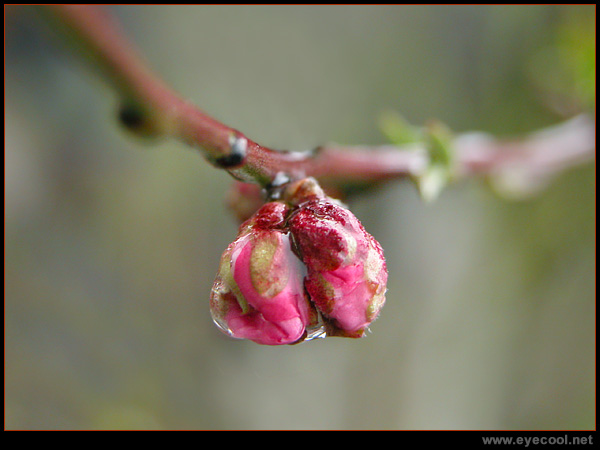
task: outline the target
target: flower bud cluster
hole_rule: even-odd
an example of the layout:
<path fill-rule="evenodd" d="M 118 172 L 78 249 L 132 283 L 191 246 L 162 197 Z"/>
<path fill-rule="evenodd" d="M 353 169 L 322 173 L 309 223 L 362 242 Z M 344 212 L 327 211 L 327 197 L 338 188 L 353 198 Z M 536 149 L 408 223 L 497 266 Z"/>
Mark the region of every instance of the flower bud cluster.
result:
<path fill-rule="evenodd" d="M 268 345 L 291 344 L 328 335 L 358 338 L 364 336 L 367 327 L 378 315 L 385 301 L 387 270 L 381 246 L 363 227 L 355 216 L 338 202 L 326 196 L 314 179 L 308 178 L 286 186 L 280 200 L 266 203 L 251 217 L 241 225 L 236 239 L 223 253 L 219 270 L 211 293 L 210 306 L 212 317 L 219 328 L 230 336 Z"/>

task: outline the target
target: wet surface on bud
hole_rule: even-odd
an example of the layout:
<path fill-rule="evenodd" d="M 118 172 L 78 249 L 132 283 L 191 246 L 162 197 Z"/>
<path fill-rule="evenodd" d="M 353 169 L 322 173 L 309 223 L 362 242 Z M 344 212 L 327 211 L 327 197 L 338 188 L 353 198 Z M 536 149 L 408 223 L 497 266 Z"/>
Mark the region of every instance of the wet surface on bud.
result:
<path fill-rule="evenodd" d="M 213 319 L 221 330 L 233 337 L 252 340 L 258 343 L 270 345 L 290 344 L 302 339 L 312 319 L 313 313 L 303 287 L 304 268 L 291 249 L 289 233 L 283 230 L 287 209 L 283 203 L 272 202 L 266 204 L 250 219 L 241 225 L 238 237 L 222 255 L 220 269 L 212 289 L 210 306 Z"/>
<path fill-rule="evenodd" d="M 370 323 L 376 319 L 385 301 L 387 271 L 382 248 L 352 213 L 336 200 L 327 197 L 314 179 L 309 178 L 288 185 L 282 193 L 281 200 L 266 203 L 249 219 L 240 226 L 238 236 L 222 255 L 220 268 L 212 290 L 210 303 L 212 318 L 222 331 L 235 338 L 249 339 L 258 343 L 270 345 L 289 344 L 326 336 L 362 337 Z"/>

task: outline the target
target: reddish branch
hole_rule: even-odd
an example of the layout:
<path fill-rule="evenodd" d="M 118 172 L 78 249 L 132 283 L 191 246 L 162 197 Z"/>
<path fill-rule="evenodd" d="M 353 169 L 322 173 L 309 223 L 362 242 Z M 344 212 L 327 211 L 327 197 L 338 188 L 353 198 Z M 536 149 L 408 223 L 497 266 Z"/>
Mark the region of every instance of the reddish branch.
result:
<path fill-rule="evenodd" d="M 225 169 L 238 180 L 268 185 L 282 172 L 290 177 L 313 176 L 333 186 L 361 183 L 371 183 L 393 178 L 418 176 L 427 168 L 429 157 L 425 148 L 386 146 L 373 148 L 367 147 L 324 146 L 312 152 L 284 152 L 267 148 L 251 140 L 238 131 L 217 121 L 193 105 L 184 100 L 153 73 L 110 16 L 98 6 L 68 5 L 40 6 L 53 22 L 111 83 L 120 95 L 122 103 L 121 117 L 124 123 L 143 132 L 173 137 L 201 150 L 212 163 Z M 517 140 L 502 142 L 482 134 L 458 135 L 453 142 L 456 175 L 460 176 L 504 174 L 516 167 L 522 169 L 520 173 L 539 179 L 595 158 L 595 122 L 584 115 L 575 119 L 547 130 Z"/>

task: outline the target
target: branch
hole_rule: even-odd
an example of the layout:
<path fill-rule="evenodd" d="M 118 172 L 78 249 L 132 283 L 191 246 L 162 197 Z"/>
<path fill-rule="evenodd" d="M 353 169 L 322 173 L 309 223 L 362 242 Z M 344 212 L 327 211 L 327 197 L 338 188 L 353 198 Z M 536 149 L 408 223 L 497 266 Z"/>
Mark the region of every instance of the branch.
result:
<path fill-rule="evenodd" d="M 179 96 L 150 71 L 136 50 L 129 42 L 112 18 L 100 7 L 88 5 L 52 5 L 39 7 L 63 35 L 113 86 L 121 97 L 122 107 L 119 115 L 126 126 L 148 134 L 174 137 L 202 150 L 205 156 L 213 163 L 224 167 L 231 166 L 230 171 L 235 177 L 243 180 L 263 182 L 273 176 L 265 165 L 281 155 L 250 140 L 241 133 L 217 121 Z"/>
<path fill-rule="evenodd" d="M 463 177 L 471 175 L 483 175 L 489 178 L 497 189 L 510 196 L 522 197 L 534 194 L 547 185 L 554 177 L 571 168 L 590 162 L 595 159 L 596 140 L 595 121 L 584 113 L 562 123 L 532 133 L 522 139 L 498 140 L 483 134 L 462 135 L 455 143 L 460 159 L 458 165 Z"/>
<path fill-rule="evenodd" d="M 310 175 L 331 186 L 343 189 L 358 184 L 370 184 L 402 177 L 418 178 L 426 172 L 431 162 L 431 152 L 423 145 L 369 147 L 328 145 L 308 152 L 293 152 L 279 151 L 265 147 L 253 141 L 240 132 L 219 122 L 180 97 L 152 72 L 110 16 L 97 6 L 81 5 L 47 5 L 39 7 L 63 34 L 95 67 L 112 85 L 119 95 L 122 103 L 120 114 L 121 121 L 132 130 L 147 134 L 172 137 L 200 150 L 211 163 L 226 170 L 236 179 L 265 186 L 274 182 L 283 174 L 292 179 Z M 595 153 L 595 122 L 586 116 L 581 116 L 563 124 L 518 140 L 503 142 L 481 133 L 471 133 L 455 136 L 450 143 L 453 155 L 453 178 L 477 175 L 490 175 L 499 179 L 519 172 L 526 181 L 539 181 L 574 165 L 593 160 Z"/>

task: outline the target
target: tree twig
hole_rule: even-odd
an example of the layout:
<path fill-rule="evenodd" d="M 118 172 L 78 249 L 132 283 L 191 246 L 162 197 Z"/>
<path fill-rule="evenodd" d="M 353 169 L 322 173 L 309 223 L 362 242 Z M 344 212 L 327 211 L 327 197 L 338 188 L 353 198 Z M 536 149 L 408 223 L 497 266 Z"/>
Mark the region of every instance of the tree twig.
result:
<path fill-rule="evenodd" d="M 253 141 L 240 132 L 221 123 L 182 98 L 153 73 L 110 15 L 100 7 L 85 5 L 47 5 L 39 6 L 54 24 L 112 85 L 119 95 L 122 103 L 120 117 L 125 125 L 144 132 L 176 138 L 202 151 L 206 158 L 216 166 L 225 169 L 236 179 L 266 186 L 283 174 L 291 178 L 313 176 L 330 185 L 340 187 L 362 183 L 373 183 L 401 177 L 418 177 L 427 169 L 430 157 L 426 149 L 419 145 L 374 147 L 326 145 L 309 152 L 286 152 L 267 148 Z M 512 141 L 500 141 L 482 133 L 468 133 L 456 136 L 452 141 L 455 163 L 454 172 L 457 177 L 489 175 L 496 177 L 518 173 L 537 182 L 572 166 L 592 160 L 595 155 L 595 122 L 587 116 L 581 116 L 556 126 Z"/>

